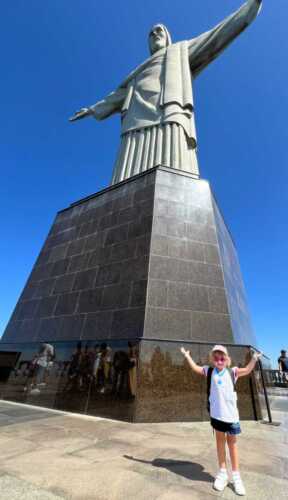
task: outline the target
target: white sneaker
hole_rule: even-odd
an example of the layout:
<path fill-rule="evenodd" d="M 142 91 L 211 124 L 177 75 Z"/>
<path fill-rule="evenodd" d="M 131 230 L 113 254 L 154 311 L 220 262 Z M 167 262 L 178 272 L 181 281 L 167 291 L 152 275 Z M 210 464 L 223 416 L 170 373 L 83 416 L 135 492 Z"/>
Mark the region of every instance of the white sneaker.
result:
<path fill-rule="evenodd" d="M 232 480 L 234 488 L 234 490 L 237 495 L 244 496 L 246 495 L 246 491 L 244 485 L 240 476 L 240 474 L 236 475 L 233 475 L 233 479 Z"/>
<path fill-rule="evenodd" d="M 227 471 L 223 470 L 220 470 L 217 474 L 217 475 L 214 482 L 213 487 L 215 490 L 219 491 L 219 492 L 224 490 L 228 483 L 228 478 Z"/>
<path fill-rule="evenodd" d="M 30 393 L 32 395 L 37 395 L 41 393 L 41 391 L 37 388 L 35 388 L 31 390 Z"/>

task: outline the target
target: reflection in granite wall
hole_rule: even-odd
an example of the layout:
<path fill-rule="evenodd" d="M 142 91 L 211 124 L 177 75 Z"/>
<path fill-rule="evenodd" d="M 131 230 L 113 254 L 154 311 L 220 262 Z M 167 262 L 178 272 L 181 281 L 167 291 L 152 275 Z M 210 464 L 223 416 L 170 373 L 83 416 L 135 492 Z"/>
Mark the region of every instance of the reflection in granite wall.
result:
<path fill-rule="evenodd" d="M 1 397 L 7 400 L 50 408 L 123 420 L 132 421 L 134 413 L 134 404 L 136 393 L 138 357 L 139 353 L 138 342 L 124 341 L 98 341 L 77 342 L 29 343 L 17 344 L 18 350 L 21 354 L 8 378 L 5 382 L 0 383 Z M 50 355 L 43 356 L 43 347 L 49 345 Z M 13 345 L 3 344 L 3 349 L 9 352 Z M 53 350 L 51 355 L 51 345 Z"/>
<path fill-rule="evenodd" d="M 26 342 L 46 340 L 60 341 L 95 338 L 134 338 L 142 335 L 146 294 L 151 227 L 152 221 L 155 171 L 151 173 L 110 188 L 81 201 L 58 214 L 3 336 L 2 342 Z"/>
<path fill-rule="evenodd" d="M 109 340 L 105 341 L 99 340 L 78 342 L 50 342 L 49 353 L 43 361 L 43 343 L 2 344 L 2 352 L 9 352 L 17 346 L 17 361 L 7 380 L 0 382 L 1 398 L 8 400 L 51 408 L 134 422 L 197 421 L 209 419 L 206 407 L 206 382 L 204 378 L 193 373 L 180 352 L 181 343 L 176 341 L 167 342 L 143 340 L 139 342 L 124 340 Z M 244 419 L 261 418 L 264 411 L 261 380 L 256 372 L 255 376 L 241 378 L 237 383 L 240 417 Z M 208 354 L 213 344 L 186 343 L 197 363 L 204 365 L 208 363 Z M 250 354 L 246 347 L 232 345 L 228 347 L 234 366 L 243 366 L 248 362 Z"/>
<path fill-rule="evenodd" d="M 135 422 L 148 422 L 206 420 L 210 419 L 207 411 L 206 382 L 204 378 L 192 372 L 187 362 L 180 352 L 181 342 L 150 341 L 144 340 L 141 342 L 139 376 L 140 382 L 137 393 L 135 415 Z M 240 419 L 258 419 L 262 418 L 261 410 L 258 398 L 253 373 L 251 376 L 239 379 L 237 383 L 237 388 Z M 195 361 L 201 365 L 208 364 L 208 354 L 213 345 L 192 343 L 186 343 L 185 348 L 189 348 Z M 232 366 L 244 366 L 250 359 L 249 351 L 245 346 L 227 346 L 232 359 Z"/>
<path fill-rule="evenodd" d="M 149 273 L 144 338 L 178 339 L 220 342 L 233 342 L 233 338 L 221 266 L 210 187 L 206 181 L 193 179 L 187 175 L 180 175 L 175 171 L 158 169 L 156 175 L 154 214 L 152 230 Z"/>
<path fill-rule="evenodd" d="M 256 339 L 252 328 L 245 290 L 240 268 L 238 257 L 233 241 L 215 201 L 213 202 L 218 238 L 221 257 L 223 268 L 226 293 L 235 343 L 249 344 L 257 347 Z"/>

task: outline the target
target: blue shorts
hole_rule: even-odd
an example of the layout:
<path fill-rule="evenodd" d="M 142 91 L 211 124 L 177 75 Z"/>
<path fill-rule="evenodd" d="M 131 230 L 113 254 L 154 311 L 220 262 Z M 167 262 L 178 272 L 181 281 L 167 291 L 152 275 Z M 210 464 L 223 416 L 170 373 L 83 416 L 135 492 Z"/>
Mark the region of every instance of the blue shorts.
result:
<path fill-rule="evenodd" d="M 211 417 L 211 424 L 213 428 L 214 429 L 220 432 L 227 433 L 225 434 L 232 435 L 237 435 L 241 433 L 240 423 L 239 422 L 235 423 L 229 423 L 218 420 Z"/>

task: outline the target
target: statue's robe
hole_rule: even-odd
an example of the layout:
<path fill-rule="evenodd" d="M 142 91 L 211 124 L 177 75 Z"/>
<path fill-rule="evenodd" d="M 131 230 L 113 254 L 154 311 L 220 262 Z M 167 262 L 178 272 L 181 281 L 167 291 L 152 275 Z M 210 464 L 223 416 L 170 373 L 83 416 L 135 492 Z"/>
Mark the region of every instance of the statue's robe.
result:
<path fill-rule="evenodd" d="M 193 79 L 211 62 L 255 19 L 261 7 L 256 0 L 249 0 L 241 8 L 210 31 L 190 40 L 172 44 L 158 51 L 132 72 L 116 90 L 90 108 L 96 119 L 101 120 L 117 112 L 121 113 L 121 142 L 113 173 L 112 185 L 157 165 L 162 165 L 187 171 L 198 177 L 197 144 L 194 116 L 194 108 L 192 86 Z"/>

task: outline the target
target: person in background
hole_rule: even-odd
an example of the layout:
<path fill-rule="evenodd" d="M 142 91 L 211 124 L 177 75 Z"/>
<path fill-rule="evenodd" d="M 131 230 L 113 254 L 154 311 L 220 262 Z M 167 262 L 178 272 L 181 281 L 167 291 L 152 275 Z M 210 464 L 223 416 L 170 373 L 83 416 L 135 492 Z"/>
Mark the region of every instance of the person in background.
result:
<path fill-rule="evenodd" d="M 279 371 L 281 372 L 282 378 L 283 381 L 286 382 L 288 381 L 288 362 L 287 351 L 283 349 L 282 348 L 280 356 L 278 359 L 278 363 Z"/>

